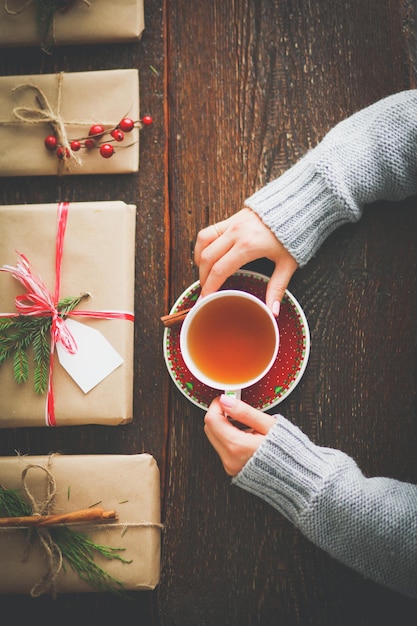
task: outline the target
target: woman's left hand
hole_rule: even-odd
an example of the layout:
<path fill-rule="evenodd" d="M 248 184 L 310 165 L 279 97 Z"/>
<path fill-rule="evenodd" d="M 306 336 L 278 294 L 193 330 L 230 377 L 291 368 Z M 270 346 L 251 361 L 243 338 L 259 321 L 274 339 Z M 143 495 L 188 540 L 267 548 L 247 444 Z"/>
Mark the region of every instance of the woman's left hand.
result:
<path fill-rule="evenodd" d="M 275 263 L 275 268 L 268 283 L 266 295 L 266 303 L 274 315 L 278 315 L 280 303 L 290 280 L 298 266 L 297 262 L 255 212 L 248 208 L 244 208 L 227 219 L 203 229 L 198 233 L 195 248 L 195 261 L 199 269 L 199 276 L 202 289 L 200 293 L 203 297 L 219 289 L 226 279 L 241 267 L 249 262 L 265 257 Z"/>

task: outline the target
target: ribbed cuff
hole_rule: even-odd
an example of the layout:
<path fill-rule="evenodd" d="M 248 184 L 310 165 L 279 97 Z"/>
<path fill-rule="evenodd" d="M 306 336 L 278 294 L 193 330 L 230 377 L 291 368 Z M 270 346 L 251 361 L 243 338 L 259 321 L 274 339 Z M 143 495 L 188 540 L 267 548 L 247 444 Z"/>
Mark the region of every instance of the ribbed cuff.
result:
<path fill-rule="evenodd" d="M 279 240 L 301 266 L 305 265 L 315 254 L 326 238 L 337 228 L 343 224 L 359 218 L 358 212 L 344 205 L 344 201 L 332 192 L 325 180 L 315 167 L 313 150 L 285 173 L 256 192 L 245 201 L 244 205 L 256 212 L 263 221 L 274 233 Z"/>
<path fill-rule="evenodd" d="M 232 483 L 262 498 L 274 507 L 295 525 L 299 526 L 300 518 L 308 512 L 314 504 L 318 495 L 322 493 L 329 481 L 350 462 L 349 457 L 340 451 L 316 446 L 300 429 L 292 424 L 282 416 L 278 414 L 276 423 L 270 431 L 262 444 L 236 477 L 232 481 Z"/>

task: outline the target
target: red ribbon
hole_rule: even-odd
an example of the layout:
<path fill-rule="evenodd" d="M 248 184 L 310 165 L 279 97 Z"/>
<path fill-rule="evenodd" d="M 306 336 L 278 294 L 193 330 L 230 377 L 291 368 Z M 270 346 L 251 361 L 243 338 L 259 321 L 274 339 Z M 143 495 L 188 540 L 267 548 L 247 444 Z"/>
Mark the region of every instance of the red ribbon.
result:
<path fill-rule="evenodd" d="M 40 317 L 50 316 L 52 320 L 51 327 L 51 339 L 48 390 L 46 406 L 46 425 L 51 426 L 56 426 L 52 380 L 55 346 L 59 341 L 65 350 L 71 354 L 76 353 L 78 348 L 75 340 L 67 326 L 66 321 L 61 316 L 57 308 L 58 304 L 61 284 L 61 274 L 64 240 L 70 203 L 64 202 L 58 204 L 58 213 L 55 264 L 55 288 L 54 295 L 51 294 L 40 276 L 35 274 L 27 258 L 22 254 L 18 253 L 21 259 L 15 268 L 10 266 L 3 266 L 0 270 L 10 272 L 14 278 L 23 284 L 26 289 L 26 293 L 15 298 L 15 304 L 18 314 L 1 314 L 2 317 L 25 315 Z M 67 316 L 91 317 L 101 319 L 118 319 L 134 321 L 134 314 L 126 312 L 114 311 L 94 311 L 72 310 Z"/>

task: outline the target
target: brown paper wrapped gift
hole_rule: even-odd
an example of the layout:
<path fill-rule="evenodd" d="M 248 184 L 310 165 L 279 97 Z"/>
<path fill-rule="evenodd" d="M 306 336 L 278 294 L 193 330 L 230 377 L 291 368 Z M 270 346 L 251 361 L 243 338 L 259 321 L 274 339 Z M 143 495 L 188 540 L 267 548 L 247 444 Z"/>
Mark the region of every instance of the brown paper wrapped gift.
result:
<path fill-rule="evenodd" d="M 92 295 L 76 308 L 83 310 L 98 311 L 134 312 L 135 207 L 118 201 L 114 202 L 70 203 L 63 246 L 60 299 L 87 293 Z M 56 425 L 89 424 L 114 425 L 132 420 L 134 322 L 123 319 L 76 318 L 82 323 L 99 331 L 123 359 L 123 363 L 86 394 L 59 364 L 55 351 L 52 381 L 55 399 Z M 16 251 L 26 256 L 36 273 L 40 276 L 50 292 L 54 294 L 55 276 L 55 251 L 57 231 L 57 204 L 39 205 L 13 205 L 0 207 L 0 267 L 7 265 L 15 267 L 18 259 Z M 12 363 L 9 358 L 0 367 L 0 427 L 45 426 L 46 396 L 35 394 L 32 371 L 27 382 L 18 384 L 14 379 Z M 24 286 L 9 273 L 2 271 L 0 275 L 0 311 L 2 315 L 16 313 L 15 296 L 25 293 Z"/>
<path fill-rule="evenodd" d="M 64 11 L 58 9 L 54 12 L 47 42 L 42 42 L 39 34 L 36 29 L 36 14 L 35 3 L 24 0 L 4 0 L 0 22 L 0 45 L 5 47 L 36 46 L 47 43 L 55 45 L 126 42 L 139 40 L 144 28 L 144 17 L 143 0 L 118 0 L 116 4 L 113 0 L 78 0 L 74 2 Z"/>
<path fill-rule="evenodd" d="M 123 549 L 122 557 L 133 562 L 127 563 L 95 557 L 95 562 L 114 578 L 122 582 L 125 589 L 136 590 L 152 589 L 158 584 L 160 571 L 160 485 L 159 470 L 155 459 L 149 454 L 131 455 L 64 455 L 0 457 L 0 483 L 4 489 L 15 489 L 29 504 L 29 500 L 22 488 L 22 472 L 31 465 L 39 465 L 48 469 L 55 482 L 56 494 L 52 501 L 52 513 L 56 514 L 87 509 L 98 502 L 105 511 L 115 510 L 118 519 L 104 524 L 77 524 L 69 528 L 85 534 L 97 544 Z M 27 546 L 27 528 L 0 528 L 0 594 L 29 593 L 46 572 L 45 553 L 34 536 L 25 560 L 25 550 Z M 83 592 L 96 590 L 84 582 L 65 562 L 56 580 L 56 592 Z M 30 494 L 36 504 L 46 500 L 47 472 L 38 467 L 33 467 L 27 471 L 25 479 Z"/>
<path fill-rule="evenodd" d="M 139 167 L 139 129 L 136 123 L 132 131 L 125 134 L 124 142 L 111 142 L 116 152 L 109 158 L 102 158 L 98 147 L 88 149 L 83 146 L 79 151 L 73 152 L 66 148 L 67 159 L 59 159 L 54 151 L 46 149 L 44 141 L 46 137 L 59 132 L 61 140 L 67 147 L 73 139 L 86 139 L 92 125 L 100 124 L 107 130 L 114 129 L 123 118 L 127 117 L 138 123 L 139 117 L 139 73 L 134 69 L 98 71 L 0 77 L 0 144 L 2 148 L 0 155 L 0 176 L 63 175 L 86 174 L 115 174 L 137 172 Z M 106 142 L 110 137 L 104 136 Z"/>

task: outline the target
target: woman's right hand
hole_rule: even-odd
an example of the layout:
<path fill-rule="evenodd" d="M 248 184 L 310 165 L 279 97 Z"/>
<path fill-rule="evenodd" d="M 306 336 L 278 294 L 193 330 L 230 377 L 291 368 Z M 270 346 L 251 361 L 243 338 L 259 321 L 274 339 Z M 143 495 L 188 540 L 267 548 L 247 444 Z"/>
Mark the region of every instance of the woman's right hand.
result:
<path fill-rule="evenodd" d="M 204 425 L 205 434 L 218 454 L 227 474 L 233 476 L 237 475 L 261 444 L 269 430 L 275 423 L 275 417 L 254 408 L 242 401 L 223 395 L 213 400 L 205 416 Z M 247 428 L 243 430 L 233 425 L 229 417 Z"/>

